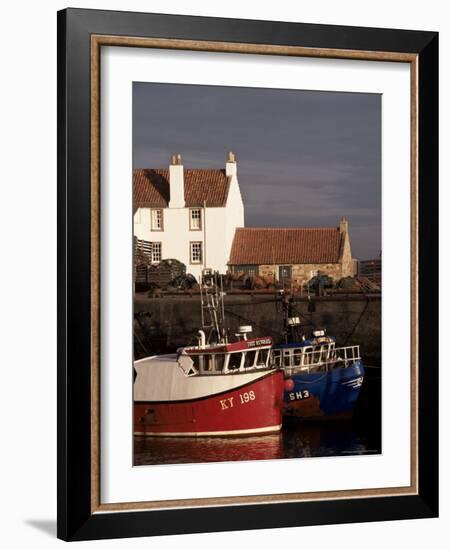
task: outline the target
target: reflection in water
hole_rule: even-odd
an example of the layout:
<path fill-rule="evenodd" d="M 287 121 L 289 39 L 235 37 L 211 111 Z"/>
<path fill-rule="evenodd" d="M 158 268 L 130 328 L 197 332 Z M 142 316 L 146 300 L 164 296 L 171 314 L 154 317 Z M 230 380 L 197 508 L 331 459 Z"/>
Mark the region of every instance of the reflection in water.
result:
<path fill-rule="evenodd" d="M 203 438 L 136 437 L 134 441 L 135 449 L 135 465 L 213 462 L 248 460 L 263 460 L 279 458 L 283 458 L 283 450 L 281 433 L 263 436 L 232 438 L 223 438 L 219 437 Z"/>
<path fill-rule="evenodd" d="M 266 460 L 270 459 L 377 454 L 381 452 L 381 379 L 379 369 L 377 371 L 366 373 L 366 378 L 352 419 L 344 420 L 309 422 L 293 419 L 284 425 L 281 434 L 234 438 L 196 438 L 134 437 L 134 465 L 196 463 L 231 461 Z"/>
<path fill-rule="evenodd" d="M 250 437 L 232 438 L 186 438 L 136 437 L 134 441 L 135 447 L 135 465 L 190 463 L 259 460 L 347 455 L 352 454 L 374 454 L 380 451 L 376 448 L 370 448 L 367 439 L 356 434 L 350 421 L 314 423 L 307 424 L 299 422 L 283 428 L 280 434 Z"/>

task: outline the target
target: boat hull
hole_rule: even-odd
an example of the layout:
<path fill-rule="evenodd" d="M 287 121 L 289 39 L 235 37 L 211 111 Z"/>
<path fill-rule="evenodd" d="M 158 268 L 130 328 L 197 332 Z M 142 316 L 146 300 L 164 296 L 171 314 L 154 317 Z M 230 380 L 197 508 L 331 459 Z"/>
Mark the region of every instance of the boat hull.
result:
<path fill-rule="evenodd" d="M 285 381 L 283 415 L 287 417 L 312 418 L 331 418 L 343 416 L 350 416 L 353 412 L 364 377 L 364 368 L 361 361 L 357 361 L 346 368 L 334 368 L 326 372 L 319 372 L 307 374 L 301 373 L 291 375 Z"/>
<path fill-rule="evenodd" d="M 175 436 L 179 437 L 220 436 L 240 436 L 280 432 L 282 421 L 282 406 L 284 383 L 284 377 L 282 371 L 273 371 L 253 381 L 217 394 L 179 401 L 134 401 L 134 434 L 140 436 Z"/>

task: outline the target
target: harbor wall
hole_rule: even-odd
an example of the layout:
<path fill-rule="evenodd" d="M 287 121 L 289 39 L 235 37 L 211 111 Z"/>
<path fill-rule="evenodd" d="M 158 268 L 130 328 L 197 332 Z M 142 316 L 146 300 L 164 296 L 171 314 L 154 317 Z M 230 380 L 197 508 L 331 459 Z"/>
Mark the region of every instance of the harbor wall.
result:
<path fill-rule="evenodd" d="M 338 345 L 360 344 L 364 362 L 371 365 L 381 365 L 381 295 L 338 295 L 336 296 L 312 297 L 310 301 L 305 297 L 296 298 L 295 308 L 301 315 L 307 334 L 312 327 L 327 329 L 327 335 L 335 336 Z M 197 343 L 196 334 L 201 325 L 200 299 L 198 294 L 166 296 L 151 298 L 137 294 L 134 305 L 134 350 L 136 359 L 149 355 L 172 352 L 182 346 Z M 282 342 L 282 307 L 280 299 L 270 294 L 260 295 L 227 295 L 224 304 L 226 321 L 232 335 L 237 331 L 239 325 L 252 324 L 254 336 L 272 336 L 276 342 Z"/>

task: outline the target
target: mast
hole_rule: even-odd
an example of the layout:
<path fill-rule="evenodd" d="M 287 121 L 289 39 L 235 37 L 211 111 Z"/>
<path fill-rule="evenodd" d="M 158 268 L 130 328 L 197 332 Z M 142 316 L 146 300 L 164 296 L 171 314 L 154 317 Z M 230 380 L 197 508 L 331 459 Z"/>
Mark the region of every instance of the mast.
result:
<path fill-rule="evenodd" d="M 299 314 L 295 309 L 294 295 L 284 292 L 282 300 L 283 322 L 284 334 L 286 343 L 298 341 L 302 338 L 301 322 Z"/>
<path fill-rule="evenodd" d="M 218 273 L 208 269 L 204 269 L 201 275 L 200 283 L 201 311 L 202 328 L 208 333 L 207 342 L 210 343 L 213 336 L 215 334 L 216 343 L 227 343 L 227 337 L 226 330 L 224 326 L 224 297 L 222 277 Z"/>

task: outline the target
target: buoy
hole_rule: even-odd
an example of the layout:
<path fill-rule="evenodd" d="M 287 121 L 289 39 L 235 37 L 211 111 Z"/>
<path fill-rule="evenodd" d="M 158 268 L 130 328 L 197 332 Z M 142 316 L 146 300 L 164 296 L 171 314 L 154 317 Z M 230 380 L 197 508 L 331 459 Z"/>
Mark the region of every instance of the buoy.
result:
<path fill-rule="evenodd" d="M 285 390 L 287 391 L 291 391 L 294 389 L 295 385 L 295 384 L 292 378 L 290 378 L 285 380 Z"/>

